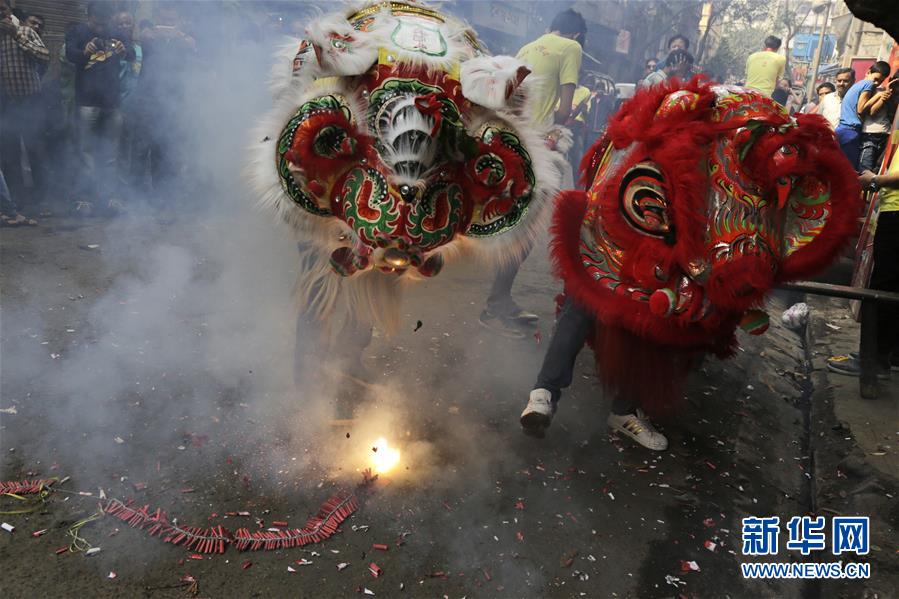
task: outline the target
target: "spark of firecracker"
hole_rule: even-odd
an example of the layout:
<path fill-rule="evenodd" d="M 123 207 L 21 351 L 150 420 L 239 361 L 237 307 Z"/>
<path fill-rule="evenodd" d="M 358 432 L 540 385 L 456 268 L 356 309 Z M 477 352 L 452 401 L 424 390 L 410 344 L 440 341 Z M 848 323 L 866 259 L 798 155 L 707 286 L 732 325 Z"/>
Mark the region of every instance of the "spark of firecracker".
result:
<path fill-rule="evenodd" d="M 379 474 L 386 473 L 395 467 L 400 461 L 400 453 L 398 449 L 390 447 L 386 439 L 382 437 L 376 440 L 372 448 L 372 466 L 375 472 Z"/>

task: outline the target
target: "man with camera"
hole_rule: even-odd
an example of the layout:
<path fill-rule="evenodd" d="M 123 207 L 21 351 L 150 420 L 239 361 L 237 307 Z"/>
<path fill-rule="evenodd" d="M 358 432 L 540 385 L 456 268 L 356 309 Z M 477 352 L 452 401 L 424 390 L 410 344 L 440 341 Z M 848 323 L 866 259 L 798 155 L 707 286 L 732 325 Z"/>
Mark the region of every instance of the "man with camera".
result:
<path fill-rule="evenodd" d="M 37 32 L 27 24 L 20 23 L 13 15 L 9 0 L 0 0 L 0 122 L 0 167 L 9 183 L 8 203 L 0 208 L 0 225 L 37 224 L 34 220 L 19 214 L 15 203 L 23 201 L 25 182 L 22 169 L 21 150 L 23 146 L 28 154 L 29 162 L 33 169 L 39 161 L 36 151 L 38 137 L 36 108 L 41 88 L 41 74 L 49 60 L 49 53 Z"/>
<path fill-rule="evenodd" d="M 134 46 L 115 37 L 111 24 L 114 8 L 113 3 L 94 1 L 88 4 L 88 22 L 76 26 L 68 31 L 66 37 L 66 59 L 75 65 L 75 97 L 78 146 L 83 170 L 76 184 L 79 205 L 89 207 L 96 203 L 100 208 L 111 208 L 119 204 L 117 184 L 116 151 L 122 120 L 120 109 L 120 69 L 122 60 L 134 61 Z"/>

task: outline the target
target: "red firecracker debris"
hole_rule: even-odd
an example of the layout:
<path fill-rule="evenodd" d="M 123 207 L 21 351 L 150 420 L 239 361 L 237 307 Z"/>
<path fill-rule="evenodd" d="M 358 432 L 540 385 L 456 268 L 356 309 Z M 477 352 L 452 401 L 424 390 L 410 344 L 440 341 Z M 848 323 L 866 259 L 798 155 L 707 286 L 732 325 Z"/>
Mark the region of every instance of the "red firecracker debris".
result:
<path fill-rule="evenodd" d="M 287 521 L 272 521 L 272 526 L 277 527 L 285 527 L 289 526 L 289 522 Z"/>
<path fill-rule="evenodd" d="M 708 550 L 714 552 L 717 546 L 717 544 L 710 540 L 706 540 L 704 543 L 704 547 Z"/>
<path fill-rule="evenodd" d="M 491 581 L 492 577 L 489 571 L 485 567 L 482 571 L 486 581 Z"/>
<path fill-rule="evenodd" d="M 110 571 L 107 578 L 109 579 L 113 579 L 117 578 L 117 573 L 114 571 Z"/>
<path fill-rule="evenodd" d="M 53 485 L 57 479 L 30 479 L 32 480 L 10 481 L 6 481 L 0 482 L 0 495 L 11 494 L 17 494 L 19 495 L 40 493 L 43 490 Z"/>
<path fill-rule="evenodd" d="M 64 553 L 68 552 L 69 548 L 67 547 L 61 547 L 57 549 L 56 548 L 55 553 L 56 555 L 60 555 Z"/>
<path fill-rule="evenodd" d="M 207 443 L 209 439 L 209 435 L 199 435 L 192 433 L 187 433 L 185 436 L 185 441 L 189 440 L 194 447 L 201 448 Z"/>
<path fill-rule="evenodd" d="M 518 542 L 523 542 L 524 538 L 524 536 L 522 532 L 518 531 L 517 533 L 516 531 L 516 538 Z"/>
<path fill-rule="evenodd" d="M 579 553 L 578 549 L 573 549 L 563 554 L 560 561 L 562 567 L 567 568 L 571 567 Z"/>
<path fill-rule="evenodd" d="M 195 554 L 191 554 L 187 557 L 190 559 L 197 560 L 203 560 L 204 556 L 203 555 L 194 553 Z"/>
<path fill-rule="evenodd" d="M 33 537 L 39 537 L 47 533 L 49 529 L 43 529 L 31 533 L 32 538 Z"/>
<path fill-rule="evenodd" d="M 184 488 L 186 489 L 181 489 L 180 492 L 185 494 L 187 493 L 191 493 L 195 492 L 195 489 L 191 488 Z"/>
<path fill-rule="evenodd" d="M 249 560 L 245 560 L 241 565 L 242 569 L 246 570 L 252 566 L 252 562 Z"/>
<path fill-rule="evenodd" d="M 681 571 L 684 572 L 696 571 L 700 571 L 700 568 L 697 562 L 693 561 L 689 561 L 681 560 L 680 563 Z"/>
<path fill-rule="evenodd" d="M 523 501 L 517 501 L 514 506 L 516 510 L 523 510 L 525 509 L 525 505 Z"/>
<path fill-rule="evenodd" d="M 370 572 L 374 578 L 378 578 L 382 574 L 382 570 L 376 563 L 372 562 L 368 568 Z"/>
<path fill-rule="evenodd" d="M 388 551 L 389 549 L 388 545 L 379 543 L 374 543 L 372 546 L 373 549 L 383 551 Z"/>
<path fill-rule="evenodd" d="M 145 482 L 136 482 L 134 483 L 133 484 L 133 488 L 137 491 L 141 491 L 146 489 L 147 487 L 147 483 Z"/>

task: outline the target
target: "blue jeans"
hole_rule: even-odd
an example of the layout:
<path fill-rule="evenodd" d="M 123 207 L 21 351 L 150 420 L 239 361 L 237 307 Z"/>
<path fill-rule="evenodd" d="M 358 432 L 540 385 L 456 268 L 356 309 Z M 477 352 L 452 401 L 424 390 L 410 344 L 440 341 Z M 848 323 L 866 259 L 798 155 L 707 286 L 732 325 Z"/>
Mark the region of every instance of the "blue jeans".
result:
<path fill-rule="evenodd" d="M 859 162 L 861 146 L 861 133 L 860 129 L 839 125 L 834 132 L 844 154 L 856 172 L 859 168 Z"/>
<path fill-rule="evenodd" d="M 534 389 L 542 388 L 550 391 L 554 406 L 561 399 L 561 389 L 569 387 L 572 381 L 574 365 L 578 355 L 594 325 L 594 317 L 584 308 L 567 296 L 557 320 L 555 329 L 548 345 L 546 354 L 535 384 Z M 634 405 L 616 394 L 612 402 L 611 413 L 619 415 L 628 414 L 634 411 Z"/>
<path fill-rule="evenodd" d="M 859 166 L 858 170 L 861 172 L 868 170 L 877 173 L 880 167 L 883 154 L 889 133 L 862 133 L 860 137 L 860 149 Z"/>

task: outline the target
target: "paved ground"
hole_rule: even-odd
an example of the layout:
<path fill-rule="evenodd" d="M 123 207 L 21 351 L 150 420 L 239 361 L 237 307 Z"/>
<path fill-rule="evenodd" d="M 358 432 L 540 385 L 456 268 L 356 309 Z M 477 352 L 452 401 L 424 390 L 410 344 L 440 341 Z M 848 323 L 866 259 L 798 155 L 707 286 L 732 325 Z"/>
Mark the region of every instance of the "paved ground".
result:
<path fill-rule="evenodd" d="M 853 384 L 827 378 L 820 365 L 835 332 L 814 322 L 807 340 L 774 324 L 763 338 L 741 338 L 744 350 L 727 364 L 709 359 L 691 379 L 683 412 L 661 425 L 672 443 L 669 452 L 654 454 L 608 434 L 604 424 L 608 406 L 596 387 L 589 351 L 581 353 L 575 379 L 546 440 L 522 436 L 516 421 L 542 357 L 545 340 L 510 341 L 493 337 L 476 324 L 490 274 L 459 265 L 412 289 L 405 303 L 403 328 L 395 337 L 376 336 L 364 362 L 375 382 L 362 394 L 364 416 L 351 431 L 328 425 L 334 390 L 314 391 L 318 376 L 296 389 L 289 383 L 294 327 L 291 313 L 293 245 L 259 216 L 241 213 L 241 218 L 185 216 L 174 224 L 147 217 L 107 221 L 48 218 L 36 229 L 4 230 L 0 242 L 2 387 L 0 423 L 3 451 L 0 480 L 56 475 L 72 477 L 61 489 L 105 494 L 163 507 L 186 523 L 235 525 L 227 511 L 249 510 L 239 525 L 257 526 L 254 519 L 303 521 L 333 490 L 356 485 L 374 439 L 383 434 L 403 451 L 401 466 L 384 479 L 334 538 L 312 548 L 187 559 L 188 553 L 107 518 L 85 525 L 80 534 L 103 551 L 93 557 L 56 553 L 72 524 L 96 511 L 96 499 L 57 492 L 34 514 L 3 516 L 17 531 L 0 534 L 5 596 L 184 596 L 355 596 L 363 587 L 387 597 L 896 597 L 896 586 L 895 427 L 866 429 L 872 413 L 848 399 Z M 857 586 L 786 581 L 748 582 L 740 577 L 740 519 L 747 515 L 801 515 L 817 509 L 874 515 L 873 580 Z M 542 338 L 548 337 L 557 284 L 549 277 L 546 256 L 537 252 L 526 262 L 515 292 L 521 303 L 542 314 Z M 888 422 L 897 405 L 884 399 L 882 420 Z M 194 590 L 178 583 L 186 573 L 199 580 Z M 372 560 L 384 571 L 376 580 L 366 570 Z M 696 561 L 700 571 L 682 571 L 685 561 Z M 372 551 L 372 543 L 389 544 L 389 552 Z M 17 502 L 4 498 L 2 510 L 17 509 Z M 47 528 L 46 535 L 31 539 L 29 532 Z M 778 561 L 795 558 L 782 549 Z"/>

